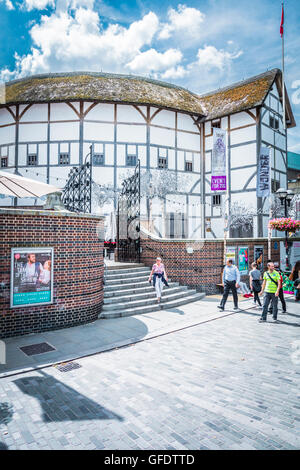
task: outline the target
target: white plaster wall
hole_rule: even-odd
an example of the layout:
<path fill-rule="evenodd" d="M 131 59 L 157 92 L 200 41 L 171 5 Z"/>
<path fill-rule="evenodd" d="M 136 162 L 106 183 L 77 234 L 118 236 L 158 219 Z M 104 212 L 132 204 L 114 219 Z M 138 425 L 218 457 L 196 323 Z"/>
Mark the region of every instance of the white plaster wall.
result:
<path fill-rule="evenodd" d="M 195 134 L 185 133 L 178 131 L 177 136 L 177 144 L 178 148 L 180 148 L 190 150 L 200 151 L 200 136 L 199 134 Z"/>
<path fill-rule="evenodd" d="M 150 167 L 153 168 L 157 168 L 158 164 L 158 149 L 155 147 L 150 147 Z"/>
<path fill-rule="evenodd" d="M 157 145 L 162 145 L 166 146 L 175 147 L 175 131 L 171 130 L 153 127 L 151 125 L 150 130 L 150 142 Z"/>
<path fill-rule="evenodd" d="M 117 139 L 119 142 L 138 143 L 145 143 L 146 141 L 146 125 L 128 125 L 118 124 L 117 129 Z"/>
<path fill-rule="evenodd" d="M 50 164 L 57 164 L 58 162 L 58 145 L 59 144 L 53 143 L 51 144 L 50 145 Z"/>
<path fill-rule="evenodd" d="M 184 170 L 185 162 L 184 155 L 184 151 L 178 150 L 177 153 L 177 166 L 178 170 Z"/>
<path fill-rule="evenodd" d="M 79 143 L 71 143 L 70 148 L 70 161 L 71 165 L 75 165 L 79 163 Z"/>
<path fill-rule="evenodd" d="M 193 171 L 199 173 L 200 173 L 201 159 L 201 157 L 199 153 L 194 153 L 193 160 Z"/>
<path fill-rule="evenodd" d="M 21 166 L 27 165 L 27 146 L 25 145 L 19 145 L 18 148 L 18 161 Z"/>
<path fill-rule="evenodd" d="M 176 166 L 175 159 L 175 151 L 171 149 L 169 149 L 168 154 L 168 169 L 173 170 L 175 170 Z"/>
<path fill-rule="evenodd" d="M 238 190 L 242 191 L 249 178 L 254 174 L 256 173 L 257 169 L 255 168 L 242 168 L 244 169 L 232 170 L 231 171 L 231 190 L 233 191 Z M 245 189 L 250 189 L 254 187 L 255 187 L 256 182 L 255 175 L 254 177 Z"/>
<path fill-rule="evenodd" d="M 140 163 L 142 167 L 147 165 L 147 151 L 146 146 L 140 145 L 138 147 L 138 158 L 140 159 Z"/>
<path fill-rule="evenodd" d="M 145 124 L 145 120 L 138 110 L 131 105 L 117 105 L 117 120 L 118 122 L 139 123 Z"/>
<path fill-rule="evenodd" d="M 175 127 L 175 112 L 163 110 L 162 110 L 152 119 L 151 124 L 153 124 L 172 128 L 173 130 Z"/>
<path fill-rule="evenodd" d="M 15 162 L 15 146 L 11 145 L 8 148 L 8 166 L 14 166 Z"/>
<path fill-rule="evenodd" d="M 235 167 L 247 165 L 251 164 L 256 165 L 257 161 L 256 152 L 256 143 L 245 145 L 238 147 L 234 147 L 230 149 L 231 157 L 231 167 Z"/>
<path fill-rule="evenodd" d="M 112 167 L 98 167 L 94 166 L 93 169 L 93 178 L 96 183 L 103 185 L 107 185 L 105 184 L 113 185 L 114 177 L 114 171 Z"/>
<path fill-rule="evenodd" d="M 197 126 L 195 125 L 193 120 L 191 116 L 177 112 L 177 128 L 180 130 L 184 130 L 192 132 L 197 132 Z"/>
<path fill-rule="evenodd" d="M 105 147 L 105 163 L 109 165 L 113 165 L 114 163 L 114 145 L 112 144 L 106 144 Z"/>
<path fill-rule="evenodd" d="M 26 111 L 20 120 L 20 122 L 47 121 L 48 119 L 48 105 L 46 104 L 34 104 Z"/>
<path fill-rule="evenodd" d="M 210 150 L 212 150 L 213 144 L 213 138 L 211 135 L 210 137 L 206 137 L 205 140 L 205 151 Z"/>
<path fill-rule="evenodd" d="M 83 127 L 83 132 L 84 140 L 97 141 L 113 141 L 114 139 L 114 126 L 115 125 L 111 124 L 92 122 L 84 122 Z"/>
<path fill-rule="evenodd" d="M 104 121 L 108 121 L 113 122 L 114 120 L 114 105 L 112 104 L 98 104 L 92 108 L 87 114 L 85 118 L 85 122 L 87 120 Z M 86 111 L 91 104 L 92 103 L 88 103 L 89 106 L 86 106 Z"/>
<path fill-rule="evenodd" d="M 254 125 L 253 127 L 249 127 L 237 130 L 231 133 L 231 145 L 242 143 L 247 141 L 251 141 L 256 139 L 256 128 Z"/>
<path fill-rule="evenodd" d="M 63 123 L 63 125 L 60 123 L 51 123 L 50 126 L 50 140 L 66 141 L 69 140 L 79 140 L 79 122 L 66 122 L 68 123 Z M 45 140 L 47 139 L 42 139 Z"/>
<path fill-rule="evenodd" d="M 120 166 L 118 165 L 124 166 L 126 163 L 126 149 L 125 145 L 117 145 L 117 165 Z"/>
<path fill-rule="evenodd" d="M 0 126 L 3 125 L 12 124 L 10 123 L 15 123 L 15 121 L 13 117 L 10 112 L 6 109 L 5 108 L 1 108 L 0 111 Z"/>
<path fill-rule="evenodd" d="M 10 126 L 6 127 L 0 127 L 0 140 L 1 144 L 5 144 L 14 143 L 15 139 L 15 126 Z"/>
<path fill-rule="evenodd" d="M 47 145 L 45 144 L 40 144 L 38 147 L 38 164 L 41 165 L 47 165 Z"/>
<path fill-rule="evenodd" d="M 255 121 L 246 111 L 242 112 L 231 115 L 230 120 L 231 129 L 234 128 L 247 125 L 252 124 L 256 125 Z"/>
<path fill-rule="evenodd" d="M 211 170 L 211 154 L 212 156 L 211 152 L 206 152 L 205 155 L 205 170 L 206 172 L 210 172 Z"/>
<path fill-rule="evenodd" d="M 50 120 L 53 121 L 75 120 L 79 119 L 77 114 L 74 111 L 68 104 L 64 103 L 51 103 L 50 108 Z"/>

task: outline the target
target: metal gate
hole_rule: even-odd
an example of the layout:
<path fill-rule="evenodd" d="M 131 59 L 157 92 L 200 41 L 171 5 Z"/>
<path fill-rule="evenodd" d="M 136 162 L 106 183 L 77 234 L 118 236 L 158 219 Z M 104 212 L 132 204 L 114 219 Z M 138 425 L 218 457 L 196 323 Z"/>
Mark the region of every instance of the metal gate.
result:
<path fill-rule="evenodd" d="M 140 162 L 138 159 L 138 163 L 132 176 L 124 180 L 122 184 L 122 189 L 118 201 L 117 234 L 118 261 L 125 262 L 140 262 Z"/>
<path fill-rule="evenodd" d="M 90 151 L 86 156 L 84 164 L 79 167 L 73 167 L 68 176 L 68 180 L 63 191 L 62 200 L 65 207 L 72 212 L 91 213 L 92 209 L 92 145 Z"/>

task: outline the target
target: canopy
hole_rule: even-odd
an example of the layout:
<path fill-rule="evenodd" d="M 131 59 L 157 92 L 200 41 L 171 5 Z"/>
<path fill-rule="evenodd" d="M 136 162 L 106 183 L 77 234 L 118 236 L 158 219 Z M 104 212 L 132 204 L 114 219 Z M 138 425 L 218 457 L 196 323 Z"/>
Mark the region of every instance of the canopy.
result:
<path fill-rule="evenodd" d="M 4 171 L 0 171 L 0 194 L 21 198 L 30 197 L 35 197 L 33 198 L 41 197 L 48 194 L 60 191 L 57 187 L 35 180 L 23 177 L 16 174 Z"/>

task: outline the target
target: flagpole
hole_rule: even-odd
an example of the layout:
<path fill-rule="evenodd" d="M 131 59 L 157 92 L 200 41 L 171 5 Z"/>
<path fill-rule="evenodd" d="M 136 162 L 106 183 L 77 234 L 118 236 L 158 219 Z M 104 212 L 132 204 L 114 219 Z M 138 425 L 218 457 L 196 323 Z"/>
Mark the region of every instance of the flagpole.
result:
<path fill-rule="evenodd" d="M 285 99 L 285 82 L 284 77 L 285 69 L 284 71 L 285 66 L 284 61 L 284 31 L 283 29 L 282 36 L 282 96 L 283 116 L 283 126 L 284 132 L 286 129 L 286 118 Z M 284 16 L 284 2 L 282 2 L 282 10 Z"/>

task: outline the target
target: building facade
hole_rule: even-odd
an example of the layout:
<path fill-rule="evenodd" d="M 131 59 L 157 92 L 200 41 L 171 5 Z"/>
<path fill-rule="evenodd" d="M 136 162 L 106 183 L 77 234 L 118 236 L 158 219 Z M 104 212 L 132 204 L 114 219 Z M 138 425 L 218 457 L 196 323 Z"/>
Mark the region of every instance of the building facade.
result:
<path fill-rule="evenodd" d="M 181 88 L 165 83 L 138 77 L 107 74 L 80 73 L 41 75 L 6 83 L 5 102 L 0 105 L 0 144 L 1 170 L 10 171 L 60 187 L 64 186 L 71 168 L 82 164 L 92 145 L 93 156 L 93 180 L 103 186 L 113 187 L 116 192 L 115 200 L 105 206 L 102 211 L 107 214 L 116 207 L 118 187 L 140 159 L 141 171 L 165 172 L 166 177 L 161 184 L 169 185 L 167 173 L 176 174 L 176 188 L 170 186 L 164 193 L 164 198 L 153 198 L 151 206 L 154 232 L 160 236 L 179 238 L 219 238 L 223 236 L 224 193 L 213 193 L 210 188 L 213 127 L 225 129 L 228 135 L 229 195 L 230 203 L 242 202 L 247 206 L 257 209 L 260 215 L 254 215 L 252 234 L 246 233 L 239 236 L 267 236 L 268 200 L 256 199 L 256 179 L 258 155 L 261 144 L 270 147 L 272 154 L 272 188 L 287 187 L 287 137 L 283 126 L 280 70 L 276 69 L 212 93 L 200 96 Z M 1 198 L 0 205 L 29 205 L 38 202 Z M 287 95 L 286 96 L 287 127 L 293 127 L 295 123 Z M 142 215 L 149 217 L 149 202 L 143 199 Z M 209 220 L 210 230 L 205 229 Z"/>

